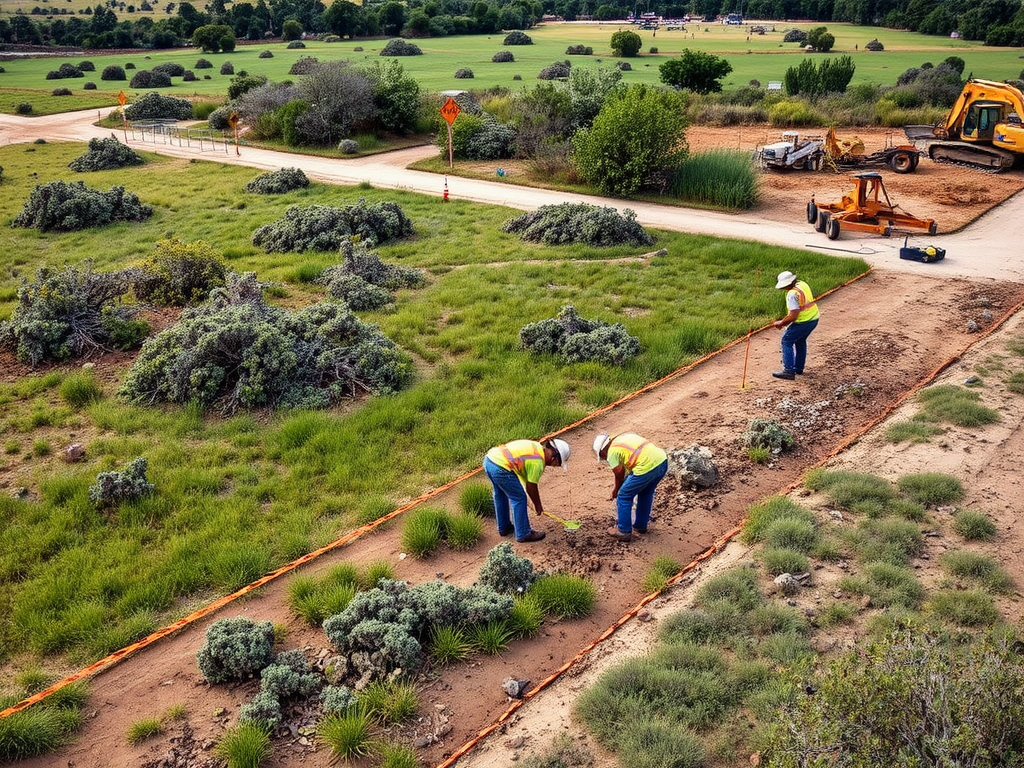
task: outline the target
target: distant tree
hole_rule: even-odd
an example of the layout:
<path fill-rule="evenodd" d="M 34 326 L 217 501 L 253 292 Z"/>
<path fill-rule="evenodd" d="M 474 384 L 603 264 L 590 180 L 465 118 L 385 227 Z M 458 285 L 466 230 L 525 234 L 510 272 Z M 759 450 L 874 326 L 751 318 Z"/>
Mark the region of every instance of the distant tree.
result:
<path fill-rule="evenodd" d="M 287 19 L 282 26 L 282 38 L 287 41 L 297 40 L 301 38 L 303 31 L 302 24 L 296 19 Z"/>
<path fill-rule="evenodd" d="M 234 37 L 234 33 L 231 27 L 224 25 L 217 24 L 215 25 L 206 25 L 196 28 L 192 34 L 191 41 L 193 45 L 205 52 L 210 52 L 214 53 L 219 52 L 223 49 L 223 41 L 225 37 L 230 37 L 233 41 Z"/>
<path fill-rule="evenodd" d="M 812 45 L 818 52 L 829 52 L 832 48 L 835 42 L 834 36 L 828 32 L 826 27 L 822 26 L 809 30 L 807 40 L 807 44 Z"/>
<path fill-rule="evenodd" d="M 684 49 L 680 58 L 664 62 L 659 68 L 661 81 L 680 89 L 685 89 L 701 94 L 720 92 L 722 88 L 721 79 L 732 72 L 732 66 L 726 59 L 706 52 Z"/>
<path fill-rule="evenodd" d="M 595 119 L 592 128 L 577 132 L 573 139 L 575 165 L 582 178 L 598 187 L 601 193 L 627 197 L 645 189 L 663 189 L 688 154 L 685 132 L 686 122 L 683 98 L 678 92 L 656 89 L 640 83 L 611 94 Z"/>
<path fill-rule="evenodd" d="M 319 62 L 299 84 L 300 99 L 308 106 L 295 120 L 295 128 L 302 143 L 314 145 L 335 145 L 339 140 L 348 136 L 353 126 L 368 120 L 372 115 L 374 108 L 372 84 L 370 78 L 344 61 Z"/>
<path fill-rule="evenodd" d="M 611 38 L 611 47 L 614 54 L 618 56 L 627 57 L 632 57 L 636 56 L 642 46 L 642 39 L 637 33 L 630 31 L 620 31 L 614 33 Z"/>
<path fill-rule="evenodd" d="M 377 123 L 386 130 L 401 134 L 409 133 L 414 130 L 419 108 L 420 85 L 415 78 L 406 73 L 401 63 L 393 59 L 382 62 L 378 61 L 363 71 L 372 84 L 373 102 L 376 112 L 375 118 Z"/>

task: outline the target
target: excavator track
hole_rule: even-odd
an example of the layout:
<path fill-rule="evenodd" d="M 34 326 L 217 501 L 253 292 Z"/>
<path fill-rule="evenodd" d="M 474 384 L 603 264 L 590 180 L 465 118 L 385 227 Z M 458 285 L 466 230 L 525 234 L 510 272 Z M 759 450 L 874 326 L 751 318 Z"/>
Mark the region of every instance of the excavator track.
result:
<path fill-rule="evenodd" d="M 929 157 L 936 163 L 948 164 L 971 168 L 990 173 L 998 173 L 1011 167 L 1015 159 L 1013 154 L 991 147 L 967 146 L 958 142 L 936 142 L 929 145 L 928 150 Z"/>

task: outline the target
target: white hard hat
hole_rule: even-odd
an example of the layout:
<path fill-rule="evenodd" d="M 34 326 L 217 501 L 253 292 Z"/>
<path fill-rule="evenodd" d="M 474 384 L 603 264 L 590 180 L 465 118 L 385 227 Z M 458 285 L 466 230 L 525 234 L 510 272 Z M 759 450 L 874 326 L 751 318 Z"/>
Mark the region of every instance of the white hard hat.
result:
<path fill-rule="evenodd" d="M 600 461 L 600 452 L 607 446 L 610 441 L 610 436 L 604 433 L 599 433 L 595 438 L 593 445 L 593 449 L 599 461 Z"/>
<path fill-rule="evenodd" d="M 778 275 L 776 287 L 778 289 L 787 288 L 797 279 L 795 274 L 789 271 L 783 271 Z"/>
<path fill-rule="evenodd" d="M 551 440 L 551 444 L 559 454 L 561 467 L 565 468 L 569 459 L 571 451 L 568 443 L 561 439 L 556 438 Z"/>

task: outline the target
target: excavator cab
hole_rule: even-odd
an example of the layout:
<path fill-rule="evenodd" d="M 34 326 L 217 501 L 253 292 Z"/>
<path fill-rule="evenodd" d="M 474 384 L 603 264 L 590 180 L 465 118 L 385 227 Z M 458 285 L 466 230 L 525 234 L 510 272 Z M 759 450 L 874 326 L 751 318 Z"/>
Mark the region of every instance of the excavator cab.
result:
<path fill-rule="evenodd" d="M 977 101 L 970 105 L 964 119 L 961 131 L 961 140 L 975 142 L 991 142 L 994 138 L 996 131 L 996 126 L 1003 122 L 1003 112 L 1010 106 L 1003 102 Z"/>

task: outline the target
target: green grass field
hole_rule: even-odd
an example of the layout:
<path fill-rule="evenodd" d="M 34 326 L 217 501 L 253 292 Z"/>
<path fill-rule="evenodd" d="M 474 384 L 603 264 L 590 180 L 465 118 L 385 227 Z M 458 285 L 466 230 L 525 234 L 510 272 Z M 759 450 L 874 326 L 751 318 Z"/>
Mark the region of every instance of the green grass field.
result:
<path fill-rule="evenodd" d="M 253 230 L 280 217 L 288 206 L 386 199 L 398 202 L 415 223 L 414 237 L 378 249 L 387 261 L 427 270 L 427 287 L 401 291 L 393 309 L 363 314 L 415 357 L 417 381 L 403 392 L 322 412 L 241 413 L 228 418 L 189 407 L 146 408 L 126 405 L 115 396 L 126 367 L 104 368 L 99 402 L 76 399 L 63 383 L 80 368 L 78 361 L 3 381 L 0 390 L 5 441 L 1 464 L 34 492 L 28 500 L 0 499 L 0 661 L 24 649 L 36 654 L 65 654 L 76 664 L 123 646 L 201 601 L 230 590 L 433 487 L 477 466 L 487 448 L 511 437 L 544 435 L 760 325 L 779 312 L 772 276 L 784 268 L 815 275 L 816 291 L 840 284 L 865 268 L 863 261 L 660 231 L 655 246 L 669 255 L 636 263 L 637 248 L 528 245 L 499 230 L 513 210 L 408 193 L 317 185 L 281 196 L 251 195 L 242 190 L 257 170 L 147 155 L 145 166 L 80 176 L 66 167 L 85 147 L 66 143 L 0 148 L 3 177 L 0 220 L 11 222 L 37 182 L 79 178 L 92 188 L 122 184 L 156 209 L 147 222 L 51 235 L 9 226 L 1 227 L 0 318 L 11 315 L 19 284 L 41 267 L 92 261 L 98 270 L 116 269 L 149 255 L 160 238 L 203 239 L 224 256 L 230 267 L 279 284 L 283 304 L 299 307 L 323 296 L 307 279 L 339 259 L 335 253 L 265 254 L 250 243 Z M 533 357 L 518 348 L 518 329 L 526 323 L 554 316 L 568 303 L 585 316 L 621 323 L 642 341 L 643 354 L 623 366 L 565 365 L 550 357 Z M 155 495 L 104 514 L 91 505 L 87 491 L 99 472 L 120 468 L 139 454 L 148 458 Z M 59 453 L 73 439 L 86 443 L 85 463 L 65 465 Z"/>
<path fill-rule="evenodd" d="M 782 44 L 783 31 L 795 25 L 775 24 L 776 32 L 747 37 L 746 28 L 717 25 L 690 25 L 686 31 L 638 31 L 644 41 L 640 56 L 626 60 L 611 57 L 610 35 L 630 25 L 585 23 L 549 23 L 529 31 L 534 45 L 503 47 L 503 35 L 436 38 L 415 41 L 425 54 L 399 59 L 405 69 L 416 77 L 426 91 L 532 87 L 543 67 L 568 58 L 577 67 L 608 67 L 627 60 L 632 69 L 622 74 L 624 82 L 660 83 L 658 65 L 680 54 L 684 48 L 711 52 L 728 58 L 734 70 L 723 82 L 726 89 L 748 84 L 753 78 L 763 83 L 783 79 L 785 71 L 806 56 L 796 44 Z M 376 62 L 387 39 L 371 39 L 327 44 L 309 41 L 306 48 L 288 50 L 284 43 L 261 43 L 241 46 L 231 53 L 204 54 L 193 49 L 87 56 L 97 69 L 78 80 L 45 80 L 46 74 L 64 62 L 79 63 L 85 56 L 4 61 L 5 72 L 0 74 L 0 111 L 12 112 L 17 102 L 29 100 L 37 114 L 81 108 L 81 102 L 71 101 L 79 96 L 115 104 L 118 91 L 124 90 L 130 99 L 139 94 L 128 87 L 133 70 L 127 70 L 128 81 L 103 81 L 99 78 L 105 65 L 134 63 L 136 71 L 172 60 L 191 70 L 200 56 L 214 63 L 214 69 L 195 71 L 200 81 L 187 83 L 178 78 L 162 93 L 179 96 L 225 97 L 232 76 L 219 74 L 222 63 L 231 62 L 235 72 L 261 73 L 276 81 L 290 79 L 289 69 L 299 57 L 312 56 L 322 60 L 345 59 L 362 66 Z M 828 26 L 837 39 L 832 55 L 853 55 L 857 67 L 853 82 L 873 82 L 891 86 L 902 71 L 928 61 L 936 63 L 953 54 L 966 60 L 965 75 L 1001 80 L 1018 77 L 1024 64 L 1018 49 L 986 47 L 976 43 L 870 27 L 834 24 Z M 49 95 L 57 86 L 72 89 L 74 97 L 57 97 L 53 103 L 8 90 L 25 89 Z M 565 56 L 566 47 L 579 44 L 593 47 L 593 56 Z M 508 49 L 515 55 L 515 62 L 492 63 L 493 54 Z M 887 50 L 873 53 L 864 50 L 864 44 L 877 37 Z M 473 70 L 474 79 L 455 79 L 454 72 L 463 66 Z M 87 80 L 96 84 L 97 91 L 81 90 Z M 265 49 L 273 52 L 273 59 L 257 58 Z M 656 46 L 659 52 L 653 56 L 647 51 Z"/>

